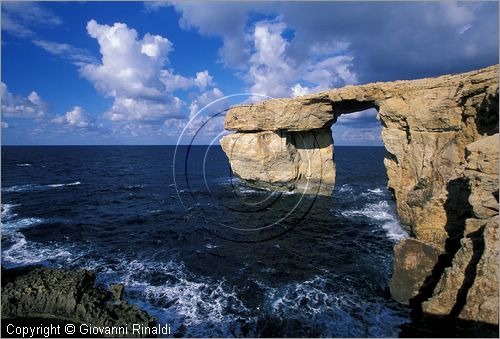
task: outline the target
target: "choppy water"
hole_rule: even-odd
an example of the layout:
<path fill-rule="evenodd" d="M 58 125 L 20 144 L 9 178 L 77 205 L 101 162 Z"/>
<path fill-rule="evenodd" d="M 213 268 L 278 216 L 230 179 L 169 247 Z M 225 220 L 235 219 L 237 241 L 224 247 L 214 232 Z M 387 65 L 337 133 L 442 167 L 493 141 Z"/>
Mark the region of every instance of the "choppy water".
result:
<path fill-rule="evenodd" d="M 170 323 L 174 333 L 187 336 L 267 336 L 392 337 L 398 335 L 400 325 L 409 321 L 408 310 L 391 300 L 388 285 L 393 263 L 392 248 L 396 240 L 406 235 L 397 222 L 393 203 L 387 190 L 382 147 L 336 147 L 337 184 L 332 197 L 313 197 L 254 190 L 231 177 L 227 160 L 219 147 L 180 147 L 174 164 L 175 146 L 116 146 L 112 147 L 2 147 L 2 266 L 8 267 L 38 263 L 55 267 L 92 269 L 98 273 L 98 282 L 105 284 L 124 282 L 126 286 L 126 299 L 139 305 L 158 318 L 161 323 Z"/>

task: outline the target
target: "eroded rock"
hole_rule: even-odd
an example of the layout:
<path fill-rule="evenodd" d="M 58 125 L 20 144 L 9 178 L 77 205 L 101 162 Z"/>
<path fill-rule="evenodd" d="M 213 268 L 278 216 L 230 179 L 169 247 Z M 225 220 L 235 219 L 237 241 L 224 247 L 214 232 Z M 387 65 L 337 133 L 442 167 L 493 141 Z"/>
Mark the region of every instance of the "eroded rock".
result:
<path fill-rule="evenodd" d="M 281 130 L 276 132 L 270 131 L 251 133 L 236 133 L 222 138 L 220 142 L 223 149 L 229 158 L 233 173 L 245 180 L 251 185 L 264 188 L 283 191 L 295 191 L 300 193 L 330 195 L 335 181 L 335 170 L 333 158 L 333 148 L 331 132 L 327 129 L 317 129 L 305 132 L 294 132 Z"/>
<path fill-rule="evenodd" d="M 454 257 L 451 266 L 446 269 L 431 298 L 423 304 L 423 310 L 429 314 L 460 316 L 461 319 L 479 321 L 492 324 L 498 324 L 498 311 L 499 307 L 498 294 L 499 275 L 498 263 L 499 257 L 498 210 L 499 206 L 498 197 L 499 183 L 498 179 L 499 155 L 499 135 L 495 134 L 470 144 L 466 147 L 467 153 L 465 174 L 470 190 L 469 202 L 472 207 L 473 217 L 466 220 L 461 246 Z"/>
<path fill-rule="evenodd" d="M 299 130 L 302 136 L 317 130 L 326 136 L 322 139 L 328 141 L 329 126 L 341 115 L 376 107 L 382 127 L 382 139 L 388 153 L 384 161 L 388 177 L 388 186 L 394 194 L 400 222 L 409 226 L 414 240 L 405 240 L 395 248 L 396 264 L 391 286 L 394 297 L 403 303 L 418 296 L 423 286 L 428 299 L 422 306 L 425 312 L 488 323 L 498 323 L 498 133 L 498 114 L 498 65 L 475 71 L 425 79 L 351 86 L 296 98 L 270 100 L 260 103 L 231 108 L 226 117 L 225 128 L 238 132 L 220 140 L 234 172 L 252 185 L 281 190 L 298 191 L 303 188 L 304 172 L 310 182 L 324 177 L 326 171 L 304 171 L 306 164 L 313 164 L 313 168 L 327 168 L 328 188 L 316 190 L 320 194 L 330 194 L 334 183 L 335 165 L 324 164 L 323 160 L 333 156 L 333 148 L 327 144 L 322 151 L 327 155 L 314 158 L 303 157 L 290 137 Z"/>
<path fill-rule="evenodd" d="M 431 275 L 434 267 L 438 261 L 439 257 L 443 251 L 437 247 L 415 239 L 410 238 L 401 241 L 394 248 L 395 257 L 394 268 L 394 275 L 390 282 L 390 286 L 391 294 L 396 301 L 408 305 L 411 299 L 417 296 L 421 291 L 422 287 L 426 281 Z"/>
<path fill-rule="evenodd" d="M 64 270 L 41 267 L 25 267 L 7 270 L 2 270 L 2 311 L 1 315 L 2 319 L 16 319 L 20 318 L 65 320 L 77 324 L 91 324 L 95 326 L 105 326 L 114 327 L 129 326 L 128 335 L 133 337 L 132 324 L 140 324 L 145 327 L 154 327 L 157 320 L 135 306 L 118 299 L 118 293 L 113 293 L 95 285 L 95 274 L 85 270 Z M 112 292 L 119 292 L 120 289 L 114 288 Z"/>

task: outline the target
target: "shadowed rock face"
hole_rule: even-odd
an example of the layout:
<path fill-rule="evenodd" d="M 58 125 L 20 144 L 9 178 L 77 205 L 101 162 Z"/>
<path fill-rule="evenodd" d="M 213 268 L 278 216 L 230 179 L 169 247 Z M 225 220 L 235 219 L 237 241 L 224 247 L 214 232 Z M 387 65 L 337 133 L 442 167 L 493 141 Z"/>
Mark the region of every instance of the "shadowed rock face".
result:
<path fill-rule="evenodd" d="M 464 300 L 459 313 L 456 306 L 453 311 L 465 319 L 479 319 L 479 306 L 468 307 L 474 303 L 469 300 L 474 290 L 476 271 L 482 274 L 483 252 L 488 251 L 498 228 L 498 219 L 484 219 L 482 213 L 498 210 L 498 195 L 486 198 L 476 192 L 483 192 L 482 185 L 490 192 L 491 180 L 498 186 L 498 165 L 490 181 L 485 181 L 481 173 L 485 168 L 475 157 L 475 142 L 492 143 L 486 137 L 498 132 L 498 65 L 475 71 L 434 78 L 351 86 L 296 98 L 270 100 L 260 103 L 232 108 L 226 116 L 225 128 L 237 132 L 222 139 L 221 144 L 229 159 L 234 173 L 253 185 L 274 189 L 330 195 L 335 181 L 335 165 L 329 162 L 333 157 L 333 140 L 327 137 L 331 126 L 340 115 L 376 107 L 382 127 L 382 137 L 387 153 L 384 163 L 387 170 L 389 189 L 394 192 L 399 220 L 411 228 L 412 234 L 423 248 L 432 247 L 433 255 L 426 258 L 424 266 L 415 265 L 419 272 L 397 268 L 391 286 L 404 286 L 397 279 L 407 279 L 410 274 L 415 287 L 404 293 L 393 291 L 393 295 L 405 295 L 399 301 L 407 303 L 410 299 L 421 295 L 419 284 L 432 291 L 422 301 L 432 297 L 434 288 L 448 288 L 441 278 L 450 275 L 448 268 L 458 263 L 454 261 L 456 256 L 463 256 L 458 261 L 465 263 L 475 259 L 475 269 L 456 268 L 466 274 L 458 288 Z M 406 262 L 404 256 L 414 256 L 419 247 L 404 241 L 398 246 L 396 265 Z M 300 152 L 294 134 L 308 140 L 307 150 L 314 149 L 316 143 L 311 141 L 315 135 L 321 140 L 315 150 L 318 155 L 306 157 Z M 433 307 L 430 299 L 424 311 L 440 314 L 448 312 Z M 489 296 L 498 302 L 498 287 L 494 296 L 481 284 L 480 291 L 487 290 Z M 313 183 L 313 190 L 304 189 L 304 178 Z M 473 224 L 483 224 L 475 231 L 464 231 Z M 478 244 L 474 253 L 466 250 L 474 241 Z M 498 322 L 498 314 L 480 321 Z M 449 300 L 454 306 L 457 302 L 450 294 Z M 498 152 L 498 144 L 493 144 L 493 152 Z M 482 308 L 489 309 L 491 301 Z M 489 269 L 487 275 L 493 274 L 494 270 Z M 436 290 L 436 297 L 442 293 Z"/>

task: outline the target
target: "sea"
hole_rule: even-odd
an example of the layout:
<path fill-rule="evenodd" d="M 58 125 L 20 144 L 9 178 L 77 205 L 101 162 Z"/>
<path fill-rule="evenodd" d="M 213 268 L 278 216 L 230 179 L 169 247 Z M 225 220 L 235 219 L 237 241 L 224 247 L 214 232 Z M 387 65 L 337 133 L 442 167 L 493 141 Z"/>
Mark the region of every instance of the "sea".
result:
<path fill-rule="evenodd" d="M 158 319 L 159 324 L 169 324 L 175 336 L 212 337 L 398 337 L 401 325 L 410 322 L 410 310 L 391 299 L 388 283 L 393 269 L 393 245 L 408 235 L 398 222 L 383 163 L 386 152 L 383 147 L 335 146 L 337 173 L 336 185 L 331 197 L 268 191 L 250 187 L 233 175 L 227 158 L 219 146 L 3 146 L 1 150 L 2 255 L 1 262 L 4 268 L 32 265 L 93 270 L 97 275 L 97 283 L 106 286 L 117 283 L 125 284 L 124 300 L 139 306 Z"/>

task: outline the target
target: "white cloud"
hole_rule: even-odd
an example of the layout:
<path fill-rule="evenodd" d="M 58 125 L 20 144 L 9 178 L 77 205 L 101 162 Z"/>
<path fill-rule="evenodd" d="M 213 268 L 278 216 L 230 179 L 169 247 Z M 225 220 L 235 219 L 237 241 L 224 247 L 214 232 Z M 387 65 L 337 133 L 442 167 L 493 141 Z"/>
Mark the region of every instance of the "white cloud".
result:
<path fill-rule="evenodd" d="M 361 121 L 361 120 L 368 121 L 372 121 L 372 122 L 376 121 L 377 111 L 376 109 L 371 108 L 362 111 L 351 113 L 346 114 L 342 114 L 338 120 L 337 124 L 347 124 L 351 123 L 356 120 Z"/>
<path fill-rule="evenodd" d="M 206 71 L 198 72 L 195 77 L 186 77 L 179 74 L 175 74 L 171 68 L 167 70 L 162 70 L 160 73 L 160 81 L 164 84 L 166 92 L 173 92 L 177 90 L 185 90 L 195 86 L 202 90 L 209 86 L 213 86 L 213 77 Z"/>
<path fill-rule="evenodd" d="M 33 91 L 26 97 L 15 95 L 9 92 L 6 84 L 2 82 L 1 85 L 1 100 L 2 116 L 8 117 L 27 118 L 41 118 L 47 114 L 48 104 L 41 99 L 37 92 Z"/>
<path fill-rule="evenodd" d="M 380 130 L 376 129 L 370 129 L 362 130 L 350 129 L 345 131 L 340 135 L 339 139 L 347 141 L 353 141 L 357 142 L 366 141 L 376 141 L 381 140 L 380 134 Z"/>
<path fill-rule="evenodd" d="M 179 90 L 186 90 L 193 88 L 200 90 L 205 90 L 214 84 L 213 78 L 207 70 L 197 72 L 195 76 L 189 77 L 180 74 L 176 74 L 173 68 L 166 69 L 165 66 L 168 62 L 168 55 L 173 49 L 172 43 L 165 37 L 146 33 L 141 39 L 138 35 L 136 30 L 122 23 L 116 23 L 112 26 L 98 24 L 94 19 L 87 23 L 87 30 L 91 37 L 97 39 L 102 57 L 102 61 L 98 63 L 90 63 L 81 67 L 80 71 L 83 76 L 93 83 L 97 90 L 103 94 L 114 99 L 113 105 L 104 113 L 103 117 L 114 122 L 135 121 L 144 124 L 152 124 L 161 125 L 166 119 L 178 119 L 186 117 L 185 111 L 186 103 L 171 93 Z M 219 90 L 212 89 L 213 94 Z M 134 130 L 134 134 L 138 134 L 138 130 Z"/>
<path fill-rule="evenodd" d="M 256 23 L 253 36 L 254 47 L 255 51 L 250 58 L 250 67 L 248 73 L 248 79 L 252 84 L 250 90 L 252 93 L 268 95 L 275 97 L 290 96 L 290 85 L 297 77 L 297 70 L 292 61 L 287 58 L 285 53 L 289 44 L 281 35 L 286 27 L 285 23 L 264 21 Z"/>
<path fill-rule="evenodd" d="M 72 127 L 85 128 L 92 126 L 89 118 L 82 108 L 76 105 L 72 110 L 67 112 L 65 115 L 54 118 L 51 122 L 58 124 Z"/>
<path fill-rule="evenodd" d="M 352 69 L 353 56 L 338 54 L 347 52 L 348 43 L 340 43 L 314 44 L 311 48 L 311 57 L 299 61 L 295 60 L 288 55 L 290 44 L 283 36 L 284 31 L 288 28 L 282 21 L 263 21 L 255 24 L 253 39 L 255 50 L 249 61 L 251 66 L 248 71 L 247 79 L 251 84 L 250 92 L 277 97 L 301 95 L 357 82 L 357 75 Z M 309 82 L 309 87 L 299 84 L 304 81 Z"/>
<path fill-rule="evenodd" d="M 213 85 L 213 78 L 206 70 L 202 72 L 198 72 L 196 75 L 195 82 L 200 89 L 204 89 L 209 86 Z"/>
<path fill-rule="evenodd" d="M 17 2 L 11 1 L 6 2 L 2 2 L 2 29 L 12 35 L 23 38 L 35 36 L 33 28 L 42 26 L 51 27 L 62 25 L 62 20 L 53 13 L 45 8 L 40 4 L 32 2 L 22 1 Z"/>
<path fill-rule="evenodd" d="M 341 86 L 347 84 L 353 84 L 357 83 L 357 74 L 352 70 L 353 64 L 353 57 L 346 55 L 339 56 L 327 57 L 326 59 L 316 62 L 312 61 L 305 66 L 305 72 L 303 76 L 303 79 L 311 83 L 316 84 L 316 87 L 311 91 L 315 92 Z"/>
<path fill-rule="evenodd" d="M 161 121 L 167 118 L 177 117 L 181 115 L 180 109 L 183 102 L 169 93 L 174 88 L 169 88 L 165 83 L 172 73 L 163 69 L 173 45 L 167 38 L 157 35 L 146 33 L 142 39 L 138 37 L 137 31 L 122 23 L 116 23 L 112 26 L 98 24 L 94 19 L 87 23 L 87 30 L 91 37 L 97 39 L 102 57 L 101 64 L 87 64 L 80 69 L 82 75 L 94 84 L 97 90 L 106 96 L 114 98 L 114 103 L 104 116 L 113 121 L 140 121 L 153 123 Z"/>
<path fill-rule="evenodd" d="M 293 96 L 302 96 L 306 95 L 310 93 L 310 88 L 303 86 L 298 83 L 292 87 L 292 92 Z"/>
<path fill-rule="evenodd" d="M 145 1 L 144 4 L 145 9 L 148 11 L 152 12 L 160 9 L 166 7 L 170 6 L 170 3 L 162 1 Z"/>
<path fill-rule="evenodd" d="M 0 122 L 1 128 L 8 128 L 9 127 L 9 123 L 3 122 L 4 121 Z"/>
<path fill-rule="evenodd" d="M 69 44 L 56 42 L 45 40 L 36 39 L 32 41 L 35 45 L 43 49 L 49 53 L 55 55 L 59 56 L 73 63 L 78 66 L 83 66 L 90 63 L 96 63 L 97 61 L 87 50 L 75 47 Z"/>
<path fill-rule="evenodd" d="M 262 5 L 256 2 L 250 3 L 224 2 L 210 2 L 206 3 L 198 2 L 179 2 L 173 4 L 174 8 L 181 14 L 179 25 L 185 29 L 196 29 L 201 35 L 213 37 L 220 37 L 223 41 L 223 45 L 218 52 L 221 62 L 227 67 L 240 68 L 244 67 L 248 59 L 248 44 L 244 37 L 245 26 L 248 18 L 247 11 L 259 9 Z"/>
<path fill-rule="evenodd" d="M 125 121 L 138 121 L 146 123 L 157 123 L 161 122 L 167 118 L 182 118 L 181 110 L 184 104 L 178 97 L 171 97 L 168 101 L 150 100 L 131 97 L 116 97 L 112 106 L 108 111 L 104 113 L 104 117 L 114 122 Z"/>
<path fill-rule="evenodd" d="M 229 104 L 227 100 L 221 100 L 214 103 L 213 102 L 218 99 L 224 97 L 224 93 L 217 88 L 213 88 L 213 89 L 203 93 L 194 100 L 190 105 L 190 118 L 194 117 L 197 113 L 207 105 L 213 103 L 209 108 L 209 112 L 204 112 L 205 114 L 216 113 L 225 109 L 229 107 Z"/>
<path fill-rule="evenodd" d="M 425 19 L 431 25 L 445 25 L 454 27 L 457 33 L 462 34 L 471 28 L 475 18 L 474 9 L 474 4 L 461 4 L 457 2 L 449 1 L 439 3 L 436 7 L 435 7 L 427 11 Z"/>

